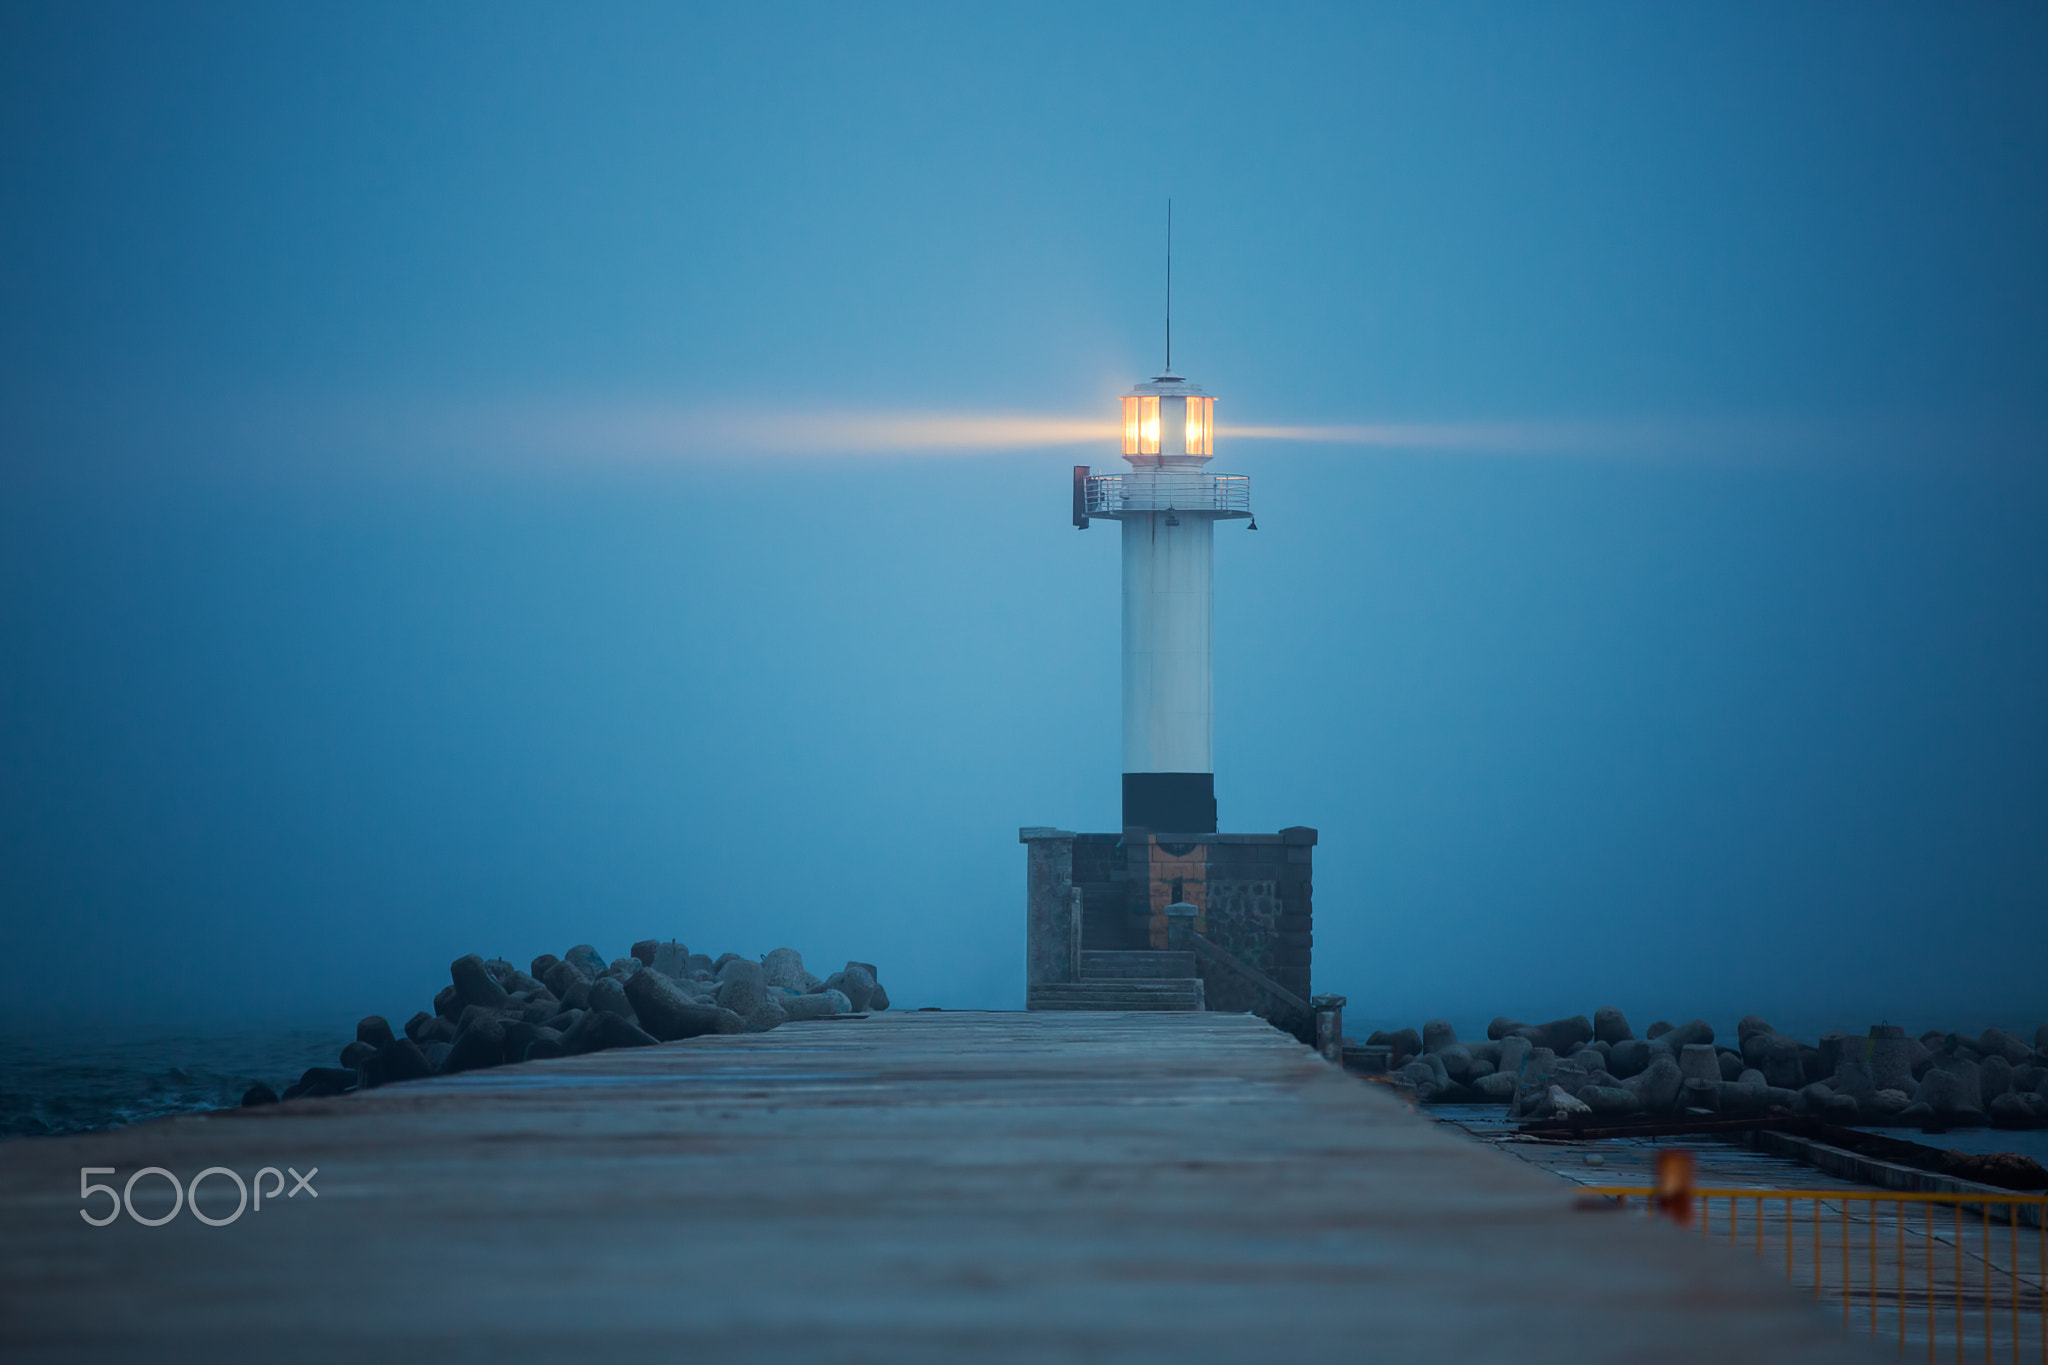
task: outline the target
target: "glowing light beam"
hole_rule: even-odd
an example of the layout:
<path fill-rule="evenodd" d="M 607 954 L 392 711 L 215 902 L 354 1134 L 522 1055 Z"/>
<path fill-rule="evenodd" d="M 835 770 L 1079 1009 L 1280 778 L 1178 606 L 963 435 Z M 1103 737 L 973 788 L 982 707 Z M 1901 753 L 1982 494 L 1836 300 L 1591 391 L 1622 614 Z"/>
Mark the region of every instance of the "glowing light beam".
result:
<path fill-rule="evenodd" d="M 556 413 L 524 426 L 525 443 L 602 456 L 655 459 L 727 454 L 806 456 L 940 456 L 973 454 L 1117 440 L 1118 427 L 1110 420 L 1000 413 L 832 411 L 805 413 L 749 413 L 639 409 L 600 409 Z"/>
<path fill-rule="evenodd" d="M 842 410 L 809 413 L 598 405 L 553 408 L 490 420 L 493 439 L 530 454 L 601 460 L 653 461 L 725 455 L 804 457 L 946 457 L 1097 443 L 1116 449 L 1120 435 L 1130 445 L 1130 423 L 1084 417 L 1014 413 Z M 1395 422 L 1331 425 L 1215 425 L 1216 438 L 1295 442 L 1391 451 L 1521 455 L 1666 454 L 1730 441 L 1752 445 L 1757 434 L 1681 423 L 1593 421 L 1498 421 L 1490 422 Z"/>
<path fill-rule="evenodd" d="M 1132 440 L 1131 414 L 1112 407 L 1101 416 L 989 411 L 830 409 L 805 411 L 742 406 L 698 407 L 655 399 L 597 396 L 581 398 L 449 401 L 279 401 L 236 404 L 196 418 L 212 450 L 231 465 L 238 451 L 269 466 L 281 460 L 300 468 L 454 470 L 651 468 L 713 461 L 974 459 L 1011 452 L 1064 449 L 1107 468 Z M 1956 449 L 1968 433 L 1936 431 L 1909 423 L 1845 419 L 1700 419 L 1675 417 L 1215 425 L 1226 466 L 1241 454 L 1271 459 L 1291 445 L 1387 456 L 1781 463 L 1847 458 L 1862 463 L 1913 450 Z M 2040 447 L 2040 431 L 1976 433 L 1994 445 Z"/>

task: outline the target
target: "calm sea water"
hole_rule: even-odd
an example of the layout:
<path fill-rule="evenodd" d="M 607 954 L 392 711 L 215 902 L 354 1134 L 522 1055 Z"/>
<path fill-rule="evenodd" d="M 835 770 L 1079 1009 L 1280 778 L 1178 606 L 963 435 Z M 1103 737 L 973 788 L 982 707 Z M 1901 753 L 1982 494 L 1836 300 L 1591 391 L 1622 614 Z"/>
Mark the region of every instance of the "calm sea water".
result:
<path fill-rule="evenodd" d="M 355 1036 L 353 1018 L 258 1025 L 236 1025 L 152 1033 L 145 1027 L 106 1028 L 43 1033 L 11 1031 L 0 1035 L 0 1136 L 50 1135 L 117 1127 L 159 1117 L 236 1106 L 245 1090 L 260 1079 L 280 1091 L 313 1065 L 336 1065 L 340 1049 Z"/>

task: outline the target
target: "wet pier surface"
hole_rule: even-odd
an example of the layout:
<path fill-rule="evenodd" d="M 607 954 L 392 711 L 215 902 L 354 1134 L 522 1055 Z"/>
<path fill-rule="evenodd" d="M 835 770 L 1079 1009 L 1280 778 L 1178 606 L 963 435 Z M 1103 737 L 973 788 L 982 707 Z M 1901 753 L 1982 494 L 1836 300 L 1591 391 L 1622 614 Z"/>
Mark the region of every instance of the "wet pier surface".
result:
<path fill-rule="evenodd" d="M 1581 1211 L 1556 1177 L 1412 1113 L 1387 1092 L 1344 1075 L 1253 1018 L 1220 1014 L 953 1013 L 890 1015 L 552 1061 L 253 1111 L 0 1145 L 0 1334 L 8 1360 L 665 1361 L 698 1358 L 821 1362 L 1100 1361 L 1826 1361 L 1876 1358 L 1830 1314 L 1749 1258 L 1662 1224 Z M 107 1195 L 80 1202 L 81 1167 L 116 1168 L 85 1179 L 118 1187 L 151 1165 L 188 1183 L 205 1168 L 318 1170 L 311 1193 L 274 1196 L 222 1227 L 185 1210 L 154 1228 L 125 1213 L 101 1228 Z M 131 1187 L 135 1215 L 157 1219 L 174 1209 L 169 1181 L 149 1174 Z M 217 1174 L 199 1185 L 199 1212 L 221 1221 L 237 1208 L 236 1184 Z"/>

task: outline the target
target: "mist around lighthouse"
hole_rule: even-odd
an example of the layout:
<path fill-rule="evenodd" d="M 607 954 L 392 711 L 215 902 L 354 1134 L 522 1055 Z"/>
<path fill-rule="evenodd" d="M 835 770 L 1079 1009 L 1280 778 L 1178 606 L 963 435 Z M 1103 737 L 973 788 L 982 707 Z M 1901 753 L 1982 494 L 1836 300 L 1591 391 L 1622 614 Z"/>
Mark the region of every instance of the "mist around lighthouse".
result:
<path fill-rule="evenodd" d="M 268 7 L 9 2 L 0 29 L 0 922 L 12 989 L 0 1022 L 0 1317 L 8 1360 L 812 1357 L 834 1360 L 1672 1359 L 2041 1358 L 2048 1149 L 2048 179 L 2048 19 L 2034 8 L 1392 8 Z"/>
<path fill-rule="evenodd" d="M 1168 64 L 1126 63 L 1060 18 L 800 27 L 781 66 L 739 15 L 589 30 L 589 66 L 543 56 L 569 30 L 522 19 L 447 74 L 468 21 L 417 22 L 381 86 L 372 37 L 280 17 L 241 27 L 168 20 L 160 83 L 130 81 L 145 35 L 19 18 L 7 125 L 19 154 L 6 430 L 7 801 L 22 834 L 0 867 L 22 954 L 97 965 L 92 1016 L 283 1022 L 432 997 L 455 956 L 625 949 L 686 901 L 707 944 L 739 944 L 771 905 L 784 942 L 840 962 L 886 959 L 922 1003 L 1021 1005 L 1014 827 L 1121 828 L 1124 773 L 1216 771 L 1225 825 L 1324 830 L 1318 878 L 1356 906 L 1318 926 L 1318 960 L 1395 1025 L 1558 1017 L 1606 1002 L 1650 1019 L 1778 1011 L 1807 1036 L 1857 1021 L 2026 1032 L 2036 1001 L 2040 692 L 2033 109 L 2007 80 L 2035 39 L 2022 19 L 1833 30 L 1824 18 L 1729 22 L 1717 48 L 1663 20 L 1512 25 L 1498 49 L 1472 50 L 1461 18 L 1333 20 L 1315 44 L 1221 11 Z M 1215 398 L 1212 467 L 1252 481 L 1261 531 L 1217 524 L 1213 681 L 1214 757 L 1125 754 L 1122 524 L 1070 529 L 1070 468 L 1124 475 L 1123 403 L 1164 367 L 1164 209 L 1175 201 L 1175 367 Z M 24 1009 L 83 1010 L 70 974 L 35 974 Z M 704 55 L 673 82 L 646 67 L 680 42 Z"/>

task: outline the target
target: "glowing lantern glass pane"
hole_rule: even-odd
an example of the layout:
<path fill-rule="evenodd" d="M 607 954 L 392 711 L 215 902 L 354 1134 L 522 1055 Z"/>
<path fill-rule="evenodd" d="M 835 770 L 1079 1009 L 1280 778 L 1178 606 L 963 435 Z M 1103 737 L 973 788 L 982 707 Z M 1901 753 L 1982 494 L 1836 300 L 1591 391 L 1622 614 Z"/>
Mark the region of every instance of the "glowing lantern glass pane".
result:
<path fill-rule="evenodd" d="M 1150 454 L 1157 455 L 1160 450 L 1160 427 L 1159 398 L 1150 396 L 1127 396 L 1122 399 L 1123 421 L 1122 453 L 1126 455 Z"/>
<path fill-rule="evenodd" d="M 1213 399 L 1191 396 L 1186 402 L 1185 448 L 1188 455 L 1195 456 L 1213 456 Z"/>

